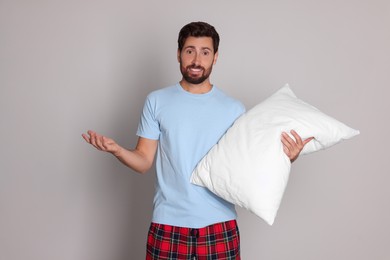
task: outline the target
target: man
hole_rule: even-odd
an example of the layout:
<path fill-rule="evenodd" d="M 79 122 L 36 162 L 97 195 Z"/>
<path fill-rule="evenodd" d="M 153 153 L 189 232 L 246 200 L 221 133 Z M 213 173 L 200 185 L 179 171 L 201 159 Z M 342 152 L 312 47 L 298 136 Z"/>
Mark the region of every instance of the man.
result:
<path fill-rule="evenodd" d="M 152 221 L 148 234 L 146 259 L 240 259 L 239 234 L 236 221 L 235 206 L 213 194 L 205 188 L 194 185 L 189 182 L 191 173 L 201 159 L 245 110 L 240 102 L 228 96 L 218 88 L 210 83 L 210 75 L 218 57 L 219 36 L 214 27 L 204 22 L 194 22 L 184 26 L 179 33 L 177 57 L 182 75 L 181 81 L 175 85 L 155 91 L 149 94 L 146 100 L 137 132 L 139 138 L 135 150 L 128 150 L 120 146 L 113 140 L 91 131 L 83 135 L 84 139 L 98 149 L 111 153 L 123 163 L 139 173 L 144 173 L 150 169 L 156 156 L 156 166 L 157 180 Z M 302 141 L 298 134 L 292 131 L 295 141 L 284 133 L 281 138 L 285 152 L 291 161 L 295 160 L 309 139 Z"/>

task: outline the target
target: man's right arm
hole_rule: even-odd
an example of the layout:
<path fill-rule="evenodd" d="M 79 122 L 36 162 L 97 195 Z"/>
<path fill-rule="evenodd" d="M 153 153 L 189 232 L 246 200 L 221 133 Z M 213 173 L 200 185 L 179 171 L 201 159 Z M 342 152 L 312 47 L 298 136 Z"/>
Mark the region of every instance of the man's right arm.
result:
<path fill-rule="evenodd" d="M 101 135 L 91 130 L 86 133 L 82 135 L 86 142 L 90 144 L 100 151 L 108 152 L 112 154 L 120 161 L 125 165 L 129 167 L 135 171 L 139 173 L 144 173 L 148 171 L 152 166 L 157 148 L 158 141 L 150 139 L 139 137 L 137 144 L 135 149 L 131 150 L 126 149 L 119 145 L 112 139 Z"/>

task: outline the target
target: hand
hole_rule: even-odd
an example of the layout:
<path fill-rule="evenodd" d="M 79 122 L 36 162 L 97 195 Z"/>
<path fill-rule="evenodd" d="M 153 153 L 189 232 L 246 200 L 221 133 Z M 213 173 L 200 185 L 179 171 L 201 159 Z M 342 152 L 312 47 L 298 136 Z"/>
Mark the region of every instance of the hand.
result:
<path fill-rule="evenodd" d="M 118 155 L 121 149 L 121 148 L 114 140 L 104 136 L 100 135 L 93 131 L 89 130 L 86 134 L 82 134 L 82 136 L 85 140 L 85 141 L 93 146 L 97 149 L 101 151 L 103 151 L 111 153 L 116 156 Z"/>
<path fill-rule="evenodd" d="M 293 130 L 289 132 L 294 136 L 295 140 L 288 135 L 287 133 L 283 132 L 282 135 L 281 140 L 283 144 L 283 149 L 285 153 L 289 158 L 291 162 L 294 162 L 298 157 L 300 153 L 306 144 L 310 142 L 314 137 L 309 138 L 303 141 L 299 135 Z"/>

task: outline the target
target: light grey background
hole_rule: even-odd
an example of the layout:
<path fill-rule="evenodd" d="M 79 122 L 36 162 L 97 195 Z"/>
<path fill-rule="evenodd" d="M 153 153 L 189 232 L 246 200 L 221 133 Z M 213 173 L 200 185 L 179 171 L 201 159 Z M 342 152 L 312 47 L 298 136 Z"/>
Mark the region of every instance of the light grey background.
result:
<path fill-rule="evenodd" d="M 389 130 L 390 5 L 388 0 L 354 1 L 316 1 L 308 0 L 286 1 L 160 1 L 88 0 L 54 1 L 0 0 L 0 138 L 1 142 L 0 171 L 0 260 L 119 260 L 144 258 L 146 234 L 151 217 L 154 171 L 140 176 L 120 164 L 111 156 L 94 150 L 82 140 L 81 133 L 93 129 L 112 137 L 124 146 L 133 147 L 136 141 L 135 131 L 144 100 L 148 92 L 177 82 L 180 78 L 176 55 L 178 30 L 187 22 L 203 20 L 215 25 L 221 36 L 220 57 L 212 76 L 212 82 L 243 102 L 249 109 L 288 82 L 298 96 L 336 118 L 361 131 L 361 135 L 321 152 L 301 157 L 293 166 L 291 178 L 275 223 L 272 227 L 249 212 L 239 209 L 243 259 L 293 260 L 345 260 L 390 259 L 389 244 L 390 220 L 389 197 Z"/>

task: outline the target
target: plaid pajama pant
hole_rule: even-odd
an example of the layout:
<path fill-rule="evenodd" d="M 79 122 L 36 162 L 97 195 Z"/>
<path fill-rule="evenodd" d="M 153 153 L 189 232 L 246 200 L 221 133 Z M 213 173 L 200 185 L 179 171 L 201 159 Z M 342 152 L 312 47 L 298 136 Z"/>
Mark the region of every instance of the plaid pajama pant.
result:
<path fill-rule="evenodd" d="M 148 234 L 146 260 L 156 260 L 169 259 L 173 260 L 180 259 L 193 260 L 191 259 L 208 260 L 240 260 L 239 231 L 235 220 L 214 224 L 203 228 L 193 229 L 154 223 L 151 224 Z"/>

